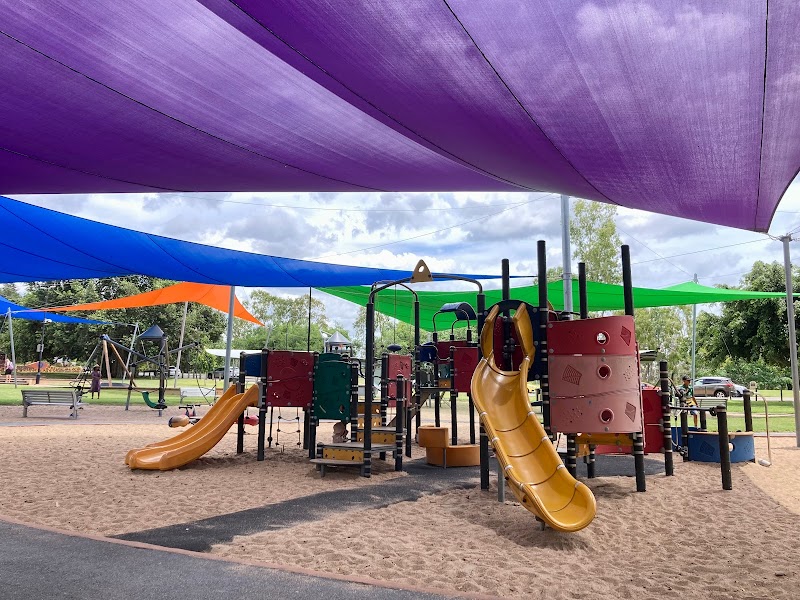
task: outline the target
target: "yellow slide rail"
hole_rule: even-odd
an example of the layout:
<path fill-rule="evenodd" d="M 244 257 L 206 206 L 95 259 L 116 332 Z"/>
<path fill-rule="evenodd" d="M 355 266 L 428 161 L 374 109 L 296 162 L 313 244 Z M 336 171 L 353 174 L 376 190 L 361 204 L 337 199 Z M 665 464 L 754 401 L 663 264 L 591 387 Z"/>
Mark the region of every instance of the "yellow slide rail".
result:
<path fill-rule="evenodd" d="M 472 378 L 471 387 L 473 400 L 510 488 L 521 504 L 553 529 L 568 532 L 578 531 L 590 524 L 596 513 L 596 501 L 590 489 L 569 474 L 530 405 L 527 387 L 528 372 L 535 350 L 532 327 L 525 304 L 520 304 L 513 318 L 513 325 L 525 355 L 519 371 L 504 371 L 495 363 L 493 343 L 495 322 L 500 309 L 496 306 L 490 312 L 481 331 L 481 346 L 484 357 L 480 362 Z"/>

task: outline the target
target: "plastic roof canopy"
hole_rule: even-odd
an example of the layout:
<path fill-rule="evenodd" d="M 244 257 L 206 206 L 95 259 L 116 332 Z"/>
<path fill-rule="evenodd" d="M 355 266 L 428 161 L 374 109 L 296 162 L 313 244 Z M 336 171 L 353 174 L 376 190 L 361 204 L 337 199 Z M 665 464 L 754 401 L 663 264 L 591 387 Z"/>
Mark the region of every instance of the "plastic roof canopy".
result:
<path fill-rule="evenodd" d="M 591 2 L 492 0 L 390 0 L 370 3 L 285 0 L 78 0 L 68 3 L 42 3 L 35 0 L 0 0 L 0 75 L 8 84 L 0 90 L 0 193 L 165 191 L 544 190 L 752 230 L 766 230 L 781 196 L 800 167 L 800 42 L 796 36 L 800 7 L 796 0 L 639 0 L 595 0 Z"/>
<path fill-rule="evenodd" d="M 357 267 L 292 259 L 225 249 L 148 234 L 67 215 L 5 198 L 0 196 L 0 220 L 3 224 L 3 236 L 0 242 L 3 258 L 0 264 L 0 283 L 112 277 L 134 274 L 140 274 L 178 281 L 251 287 L 320 287 L 334 285 L 368 285 L 378 281 L 391 281 L 409 277 L 410 271 Z M 474 279 L 496 278 L 496 275 L 465 275 Z"/>
<path fill-rule="evenodd" d="M 634 307 L 641 308 L 688 305 L 765 298 L 785 298 L 786 294 L 782 292 L 767 292 L 714 288 L 689 282 L 662 289 L 633 288 Z M 463 302 L 476 306 L 476 291 L 443 292 L 417 291 L 420 303 L 420 325 L 423 330 L 434 331 L 433 317 L 446 303 Z M 378 294 L 375 299 L 375 307 L 377 311 L 406 323 L 413 324 L 413 295 L 404 289 L 390 288 Z M 588 310 L 593 311 L 624 310 L 623 286 L 587 281 Z M 361 286 L 328 287 L 319 290 L 365 307 L 368 300 L 369 288 Z M 539 306 L 538 286 L 511 288 L 510 295 L 512 299 L 523 301 L 534 306 Z M 548 297 L 555 310 L 563 310 L 563 281 L 548 282 Z M 453 313 L 442 313 L 436 317 L 435 330 L 442 331 L 451 327 L 455 319 Z M 502 290 L 486 290 L 486 307 L 501 301 Z M 573 282 L 573 307 L 579 307 L 579 293 L 577 282 Z M 455 327 L 465 327 L 466 323 L 462 321 Z"/>

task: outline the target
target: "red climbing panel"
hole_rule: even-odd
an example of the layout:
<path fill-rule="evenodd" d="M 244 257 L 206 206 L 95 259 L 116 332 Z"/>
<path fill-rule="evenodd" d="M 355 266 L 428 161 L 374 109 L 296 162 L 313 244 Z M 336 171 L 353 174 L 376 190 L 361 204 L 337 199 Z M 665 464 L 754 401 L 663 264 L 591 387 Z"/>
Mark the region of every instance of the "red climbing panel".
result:
<path fill-rule="evenodd" d="M 638 351 L 635 336 L 633 318 L 628 315 L 592 319 L 548 323 L 548 368 L 551 408 L 551 426 L 556 431 L 567 433 L 630 433 L 643 431 L 642 403 L 639 374 Z"/>
<path fill-rule="evenodd" d="M 313 355 L 309 352 L 300 352 L 275 350 L 267 352 L 267 394 L 266 401 L 268 405 L 276 407 L 298 407 L 305 408 L 311 404 L 313 395 Z"/>
<path fill-rule="evenodd" d="M 469 393 L 473 374 L 479 362 L 478 355 L 478 347 L 456 347 L 454 353 L 455 377 L 455 387 L 458 392 Z"/>
<path fill-rule="evenodd" d="M 388 378 L 388 396 L 394 400 L 396 396 L 397 387 L 396 380 L 397 375 L 402 375 L 405 380 L 405 390 L 404 399 L 407 404 L 412 392 L 411 378 L 412 372 L 412 360 L 410 356 L 398 354 L 390 354 L 387 356 L 388 362 L 388 367 L 387 372 Z M 393 401 L 389 405 L 394 406 Z"/>

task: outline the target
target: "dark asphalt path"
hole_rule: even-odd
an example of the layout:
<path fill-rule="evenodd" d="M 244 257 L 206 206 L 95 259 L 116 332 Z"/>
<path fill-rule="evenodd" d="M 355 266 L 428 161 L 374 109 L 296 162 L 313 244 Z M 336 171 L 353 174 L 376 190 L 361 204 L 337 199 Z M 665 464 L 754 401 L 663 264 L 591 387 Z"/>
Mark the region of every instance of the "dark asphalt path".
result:
<path fill-rule="evenodd" d="M 330 579 L 322 577 L 211 559 L 199 556 L 72 536 L 0 521 L 0 597 L 4 600 L 40 600 L 45 599 L 82 600 L 227 600 L 266 598 L 271 600 L 323 598 L 327 600 L 442 600 L 452 596 L 425 593 L 417 590 L 400 590 Z"/>

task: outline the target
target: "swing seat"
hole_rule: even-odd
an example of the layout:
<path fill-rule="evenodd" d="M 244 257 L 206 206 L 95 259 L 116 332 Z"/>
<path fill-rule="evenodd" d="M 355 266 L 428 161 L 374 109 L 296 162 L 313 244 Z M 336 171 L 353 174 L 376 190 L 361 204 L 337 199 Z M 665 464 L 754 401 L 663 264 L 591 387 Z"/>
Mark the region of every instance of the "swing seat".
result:
<path fill-rule="evenodd" d="M 147 406 L 153 409 L 163 410 L 168 406 L 164 403 L 155 403 L 150 400 L 149 395 L 149 391 L 141 391 L 142 396 L 144 401 Z"/>

